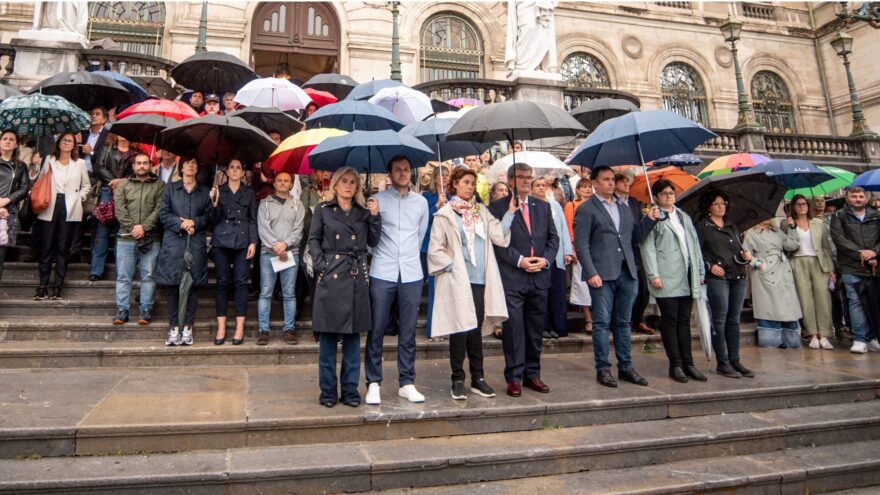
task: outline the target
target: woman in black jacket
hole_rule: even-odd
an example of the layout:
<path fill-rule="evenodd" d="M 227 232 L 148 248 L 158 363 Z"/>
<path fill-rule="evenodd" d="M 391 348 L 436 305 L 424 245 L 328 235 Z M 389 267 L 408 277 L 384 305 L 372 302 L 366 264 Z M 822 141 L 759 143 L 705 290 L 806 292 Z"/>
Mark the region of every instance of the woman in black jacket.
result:
<path fill-rule="evenodd" d="M 18 151 L 18 136 L 13 130 L 5 130 L 0 135 L 0 280 L 2 280 L 3 270 L 3 263 L 5 259 L 7 248 L 14 245 L 18 226 L 19 203 L 26 197 L 30 183 L 29 174 L 26 165 L 17 159 Z"/>
<path fill-rule="evenodd" d="M 221 345 L 225 342 L 227 314 L 229 297 L 229 287 L 234 285 L 236 327 L 232 342 L 234 346 L 243 343 L 244 329 L 248 298 L 247 284 L 249 271 L 248 261 L 254 257 L 258 238 L 257 229 L 257 205 L 254 191 L 242 183 L 244 169 L 240 160 L 232 159 L 226 170 L 228 180 L 224 185 L 212 187 L 210 194 L 213 206 L 212 219 L 215 226 L 212 238 L 212 252 L 217 274 L 217 289 L 215 293 L 217 328 L 214 344 Z"/>

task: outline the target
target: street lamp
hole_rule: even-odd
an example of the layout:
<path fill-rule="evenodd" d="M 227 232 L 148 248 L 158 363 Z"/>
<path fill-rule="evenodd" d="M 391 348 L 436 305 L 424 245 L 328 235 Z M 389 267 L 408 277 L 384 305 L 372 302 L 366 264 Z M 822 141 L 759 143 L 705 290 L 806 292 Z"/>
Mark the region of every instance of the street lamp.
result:
<path fill-rule="evenodd" d="M 398 8 L 401 2 L 399 1 L 390 1 L 389 4 L 392 15 L 392 45 L 391 68 L 391 79 L 397 81 L 402 81 L 400 58 L 399 28 L 398 26 L 399 12 Z"/>
<path fill-rule="evenodd" d="M 853 124 L 853 129 L 850 135 L 852 137 L 876 137 L 877 134 L 871 131 L 863 114 L 850 68 L 850 63 L 849 56 L 852 52 L 853 38 L 839 30 L 830 42 L 837 55 L 841 57 L 845 68 L 848 82 L 851 101 Z"/>
<path fill-rule="evenodd" d="M 745 92 L 743 80 L 738 58 L 738 51 L 735 43 L 741 39 L 742 26 L 742 22 L 735 18 L 729 15 L 725 22 L 721 24 L 720 28 L 725 41 L 730 43 L 736 78 L 738 102 L 738 123 L 734 128 L 735 130 L 750 129 L 760 129 L 761 127 L 755 120 L 753 111 Z"/>

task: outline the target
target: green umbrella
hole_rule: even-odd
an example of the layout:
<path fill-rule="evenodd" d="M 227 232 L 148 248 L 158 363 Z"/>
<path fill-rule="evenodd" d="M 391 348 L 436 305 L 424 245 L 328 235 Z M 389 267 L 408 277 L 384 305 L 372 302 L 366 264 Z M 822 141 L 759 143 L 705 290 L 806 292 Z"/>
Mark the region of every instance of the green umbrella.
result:
<path fill-rule="evenodd" d="M 0 104 L 0 129 L 14 129 L 18 135 L 39 136 L 48 136 L 63 132 L 78 132 L 87 128 L 91 125 L 91 119 L 89 115 L 62 97 L 58 96 L 35 93 L 36 94 L 9 97 Z"/>
<path fill-rule="evenodd" d="M 187 235 L 185 250 L 183 256 L 183 263 L 181 279 L 179 289 L 179 304 L 178 311 L 179 327 L 182 328 L 185 326 L 185 316 L 187 303 L 187 299 L 193 283 L 193 278 L 191 272 L 194 262 L 192 254 L 190 251 L 190 240 L 191 236 Z"/>
<path fill-rule="evenodd" d="M 784 197 L 788 200 L 799 194 L 809 198 L 828 195 L 851 184 L 855 177 L 854 173 L 836 167 L 828 166 L 819 166 L 818 168 L 832 175 L 834 177 L 813 187 L 792 189 L 787 192 Z"/>

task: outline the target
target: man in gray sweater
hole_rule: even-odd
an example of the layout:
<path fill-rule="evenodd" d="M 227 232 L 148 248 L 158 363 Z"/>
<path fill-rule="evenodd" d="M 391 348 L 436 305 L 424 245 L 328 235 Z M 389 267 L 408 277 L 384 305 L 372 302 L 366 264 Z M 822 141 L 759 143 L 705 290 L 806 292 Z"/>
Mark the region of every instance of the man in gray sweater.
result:
<path fill-rule="evenodd" d="M 293 184 L 290 174 L 280 173 L 275 177 L 274 186 L 275 192 L 260 202 L 258 213 L 258 229 L 262 247 L 260 259 L 260 292 L 258 303 L 259 334 L 257 345 L 268 345 L 270 329 L 269 325 L 271 302 L 277 275 L 280 275 L 284 314 L 283 334 L 285 342 L 292 345 L 298 343 L 295 331 L 296 302 L 294 289 L 299 261 L 298 251 L 303 229 L 305 210 L 300 200 L 289 195 Z M 293 262 L 290 266 L 277 267 L 277 265 Z"/>

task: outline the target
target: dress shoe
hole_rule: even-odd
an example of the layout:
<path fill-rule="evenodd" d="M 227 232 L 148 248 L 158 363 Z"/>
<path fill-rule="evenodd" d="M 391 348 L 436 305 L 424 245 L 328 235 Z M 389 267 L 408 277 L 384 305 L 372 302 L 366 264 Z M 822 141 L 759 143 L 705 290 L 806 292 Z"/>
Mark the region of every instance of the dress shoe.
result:
<path fill-rule="evenodd" d="M 744 377 L 753 378 L 755 377 L 755 373 L 751 370 L 743 365 L 739 362 L 731 362 L 731 366 Z"/>
<path fill-rule="evenodd" d="M 327 408 L 332 408 L 338 403 L 334 400 L 330 399 L 323 399 L 319 401 L 321 405 Z"/>
<path fill-rule="evenodd" d="M 241 345 L 243 344 L 244 340 L 244 338 L 243 337 L 238 339 L 234 338 L 232 340 L 232 345 L 236 346 Z"/>
<path fill-rule="evenodd" d="M 360 398 L 357 398 L 353 399 L 340 399 L 340 403 L 349 407 L 355 408 L 359 406 L 361 402 Z"/>
<path fill-rule="evenodd" d="M 597 370 L 597 381 L 602 385 L 608 387 L 615 388 L 618 386 L 617 382 L 611 373 L 609 369 Z"/>
<path fill-rule="evenodd" d="M 94 282 L 100 280 L 101 277 L 99 275 L 95 274 L 90 274 L 89 276 L 89 280 L 90 282 Z"/>
<path fill-rule="evenodd" d="M 542 332 L 542 337 L 544 340 L 548 340 L 552 338 L 551 337 L 550 332 L 549 332 L 545 330 L 545 331 Z"/>
<path fill-rule="evenodd" d="M 221 338 L 216 338 L 215 336 L 214 342 L 213 340 L 214 345 L 224 345 L 226 340 L 225 336 Z"/>
<path fill-rule="evenodd" d="M 725 362 L 721 362 L 717 365 L 716 372 L 720 375 L 731 378 L 740 378 L 742 377 L 741 373 L 736 370 L 730 363 Z"/>
<path fill-rule="evenodd" d="M 641 323 L 637 326 L 633 326 L 633 332 L 648 335 L 653 335 L 656 331 L 645 323 Z"/>
<path fill-rule="evenodd" d="M 620 380 L 629 382 L 637 385 L 644 386 L 648 386 L 648 381 L 639 375 L 634 369 L 630 368 L 629 370 L 620 370 L 618 373 L 618 379 Z"/>
<path fill-rule="evenodd" d="M 526 378 L 523 385 L 537 392 L 542 393 L 550 393 L 549 385 L 548 387 L 538 376 L 534 378 Z"/>
<path fill-rule="evenodd" d="M 285 343 L 289 345 L 294 345 L 298 344 L 298 338 L 293 330 L 287 330 L 283 332 L 283 338 Z"/>
<path fill-rule="evenodd" d="M 268 344 L 269 342 L 269 334 L 268 332 L 264 332 L 260 331 L 258 336 L 256 344 L 259 345 L 263 346 Z"/>
<path fill-rule="evenodd" d="M 675 381 L 681 383 L 686 383 L 689 381 L 687 376 L 682 368 L 677 366 L 675 367 L 671 367 L 669 371 L 669 377 Z"/>
<path fill-rule="evenodd" d="M 520 397 L 522 393 L 521 385 L 517 382 L 510 382 L 507 387 L 507 394 L 512 397 Z"/>
<path fill-rule="evenodd" d="M 690 378 L 694 380 L 703 382 L 707 381 L 707 377 L 702 374 L 698 369 L 693 366 L 685 366 L 684 369 L 685 374 Z"/>
<path fill-rule="evenodd" d="M 553 330 L 552 329 L 549 333 L 551 339 L 556 339 L 560 338 L 559 334 Z"/>

